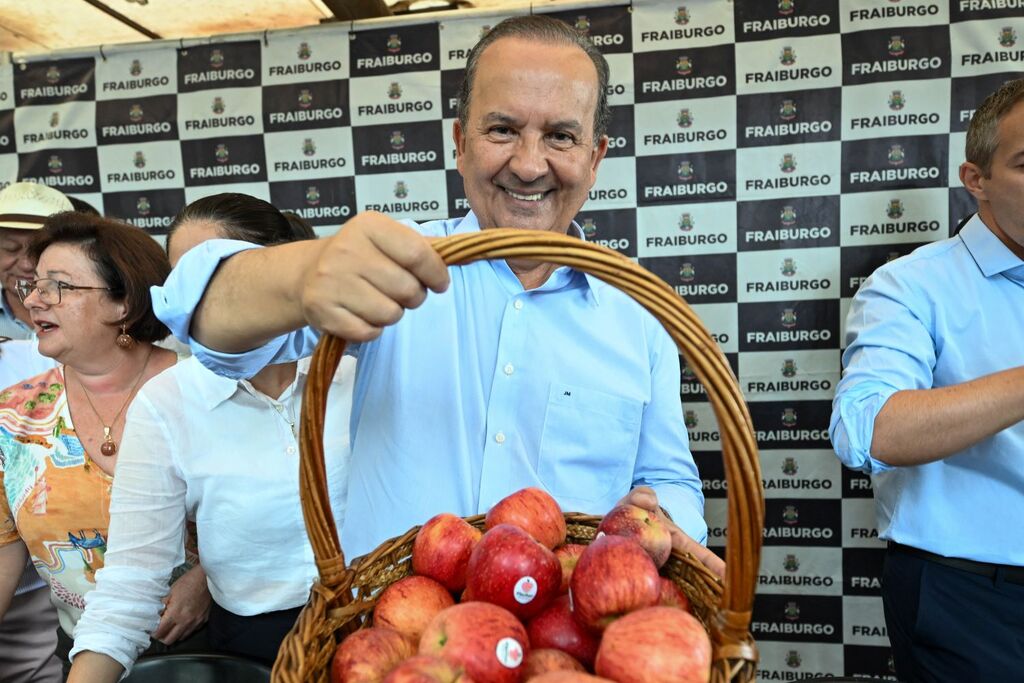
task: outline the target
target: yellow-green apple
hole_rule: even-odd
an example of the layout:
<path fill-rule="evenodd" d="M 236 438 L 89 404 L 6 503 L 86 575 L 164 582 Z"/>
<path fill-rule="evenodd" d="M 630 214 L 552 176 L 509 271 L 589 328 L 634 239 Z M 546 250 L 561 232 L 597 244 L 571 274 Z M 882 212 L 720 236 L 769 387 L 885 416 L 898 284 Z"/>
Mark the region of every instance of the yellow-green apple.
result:
<path fill-rule="evenodd" d="M 608 679 L 579 672 L 561 671 L 549 672 L 533 678 L 527 679 L 528 683 L 616 683 Z"/>
<path fill-rule="evenodd" d="M 524 680 L 529 680 L 544 673 L 555 671 L 572 671 L 585 672 L 583 665 L 570 655 L 560 650 L 543 648 L 539 649 L 533 648 L 525 659 L 523 675 Z"/>
<path fill-rule="evenodd" d="M 482 532 L 462 519 L 449 513 L 441 513 L 428 520 L 417 534 L 413 548 L 412 564 L 414 573 L 434 579 L 450 591 L 457 592 L 463 590 L 466 584 L 466 569 L 471 552 L 482 536 Z"/>
<path fill-rule="evenodd" d="M 390 628 L 402 633 L 418 644 L 423 631 L 436 614 L 455 603 L 451 593 L 437 581 L 423 576 L 408 576 L 388 586 L 380 595 L 375 606 L 373 616 L 373 626 L 380 626 Z"/>
<path fill-rule="evenodd" d="M 692 612 L 689 599 L 676 583 L 665 577 L 660 577 L 660 591 L 658 604 L 664 606 L 675 607 L 688 612 Z"/>
<path fill-rule="evenodd" d="M 621 536 L 633 539 L 648 552 L 657 567 L 662 567 L 670 555 L 672 546 L 672 537 L 668 528 L 652 511 L 630 504 L 624 504 L 615 507 L 605 515 L 597 529 L 598 533 Z"/>
<path fill-rule="evenodd" d="M 561 564 L 562 568 L 562 582 L 560 592 L 564 593 L 568 591 L 571 576 L 581 554 L 585 550 L 586 546 L 581 544 L 573 544 L 569 543 L 556 548 L 555 553 Z"/>
<path fill-rule="evenodd" d="M 612 535 L 602 535 L 590 544 L 580 557 L 571 579 L 569 595 L 574 618 L 583 626 L 594 631 L 601 631 L 616 619 L 632 611 L 657 604 L 660 588 L 658 571 L 649 555 L 633 539 Z"/>
<path fill-rule="evenodd" d="M 520 528 L 509 524 L 500 524 L 486 532 L 471 554 L 467 572 L 467 595 L 472 599 L 496 604 L 510 611 L 518 618 L 524 620 L 531 618 L 543 610 L 552 599 L 558 595 L 562 576 L 561 565 L 553 553 Z"/>
<path fill-rule="evenodd" d="M 401 633 L 388 628 L 369 628 L 357 631 L 346 638 L 338 647 L 333 658 L 331 670 L 331 683 L 379 683 L 397 665 L 404 660 L 416 654 L 416 644 Z"/>
<path fill-rule="evenodd" d="M 562 595 L 554 599 L 545 610 L 528 622 L 527 629 L 532 648 L 552 648 L 565 652 L 592 669 L 600 640 L 577 622 L 572 613 L 568 595 Z"/>
<path fill-rule="evenodd" d="M 605 630 L 595 663 L 596 673 L 622 683 L 706 683 L 710 680 L 711 643 L 705 630 L 692 615 L 677 608 L 658 606 L 633 612 L 614 622 Z"/>
<path fill-rule="evenodd" d="M 418 655 L 404 661 L 391 671 L 382 683 L 473 683 L 469 677 L 463 674 L 462 669 L 453 665 L 438 657 L 430 655 Z"/>
<path fill-rule="evenodd" d="M 460 668 L 472 679 L 480 683 L 518 683 L 521 679 L 523 662 L 530 649 L 529 641 L 525 628 L 511 612 L 495 605 L 483 602 L 465 602 L 449 608 L 436 615 L 422 636 L 419 646 L 419 654 L 435 655 Z"/>
<path fill-rule="evenodd" d="M 485 520 L 485 529 L 489 530 L 500 524 L 511 524 L 522 529 L 549 549 L 553 549 L 565 542 L 566 536 L 566 526 L 564 516 L 558 504 L 551 495 L 539 488 L 532 487 L 522 489 L 501 500 L 487 512 Z"/>

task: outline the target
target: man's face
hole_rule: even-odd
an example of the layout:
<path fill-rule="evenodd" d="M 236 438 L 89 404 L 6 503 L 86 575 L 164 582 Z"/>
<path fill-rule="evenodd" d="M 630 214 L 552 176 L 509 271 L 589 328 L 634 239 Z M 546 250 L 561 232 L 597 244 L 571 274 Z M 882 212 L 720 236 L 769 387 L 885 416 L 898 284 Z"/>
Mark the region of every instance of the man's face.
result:
<path fill-rule="evenodd" d="M 993 156 L 989 178 L 982 177 L 977 180 L 981 193 L 973 192 L 978 199 L 988 203 L 988 209 L 997 226 L 1009 240 L 1019 246 L 1013 251 L 1024 258 L 1024 102 L 1018 102 L 998 123 L 998 145 Z M 986 218 L 983 204 L 981 217 Z"/>
<path fill-rule="evenodd" d="M 990 228 L 1010 242 L 1009 246 L 1019 257 L 1024 258 L 1024 101 L 1020 101 L 999 122 L 999 143 L 992 158 L 992 165 L 987 178 L 977 173 L 970 183 L 970 172 L 965 173 L 964 167 L 978 168 L 972 164 L 964 164 L 961 176 L 979 202 L 979 212 Z"/>
<path fill-rule="evenodd" d="M 7 228 L 0 228 L 0 282 L 5 290 L 9 295 L 8 300 L 16 299 L 15 286 L 18 279 L 34 280 L 34 263 L 28 259 L 28 245 L 36 231 L 30 230 Z"/>
<path fill-rule="evenodd" d="M 593 123 L 598 97 L 598 79 L 596 69 L 588 56 L 579 47 L 556 45 L 505 37 L 488 46 L 480 56 L 471 94 L 465 131 L 457 121 L 454 128 L 458 168 L 463 177 L 467 199 L 483 228 L 500 227 L 530 228 L 565 233 L 595 181 L 597 169 L 607 150 L 607 138 L 603 136 L 595 145 Z"/>

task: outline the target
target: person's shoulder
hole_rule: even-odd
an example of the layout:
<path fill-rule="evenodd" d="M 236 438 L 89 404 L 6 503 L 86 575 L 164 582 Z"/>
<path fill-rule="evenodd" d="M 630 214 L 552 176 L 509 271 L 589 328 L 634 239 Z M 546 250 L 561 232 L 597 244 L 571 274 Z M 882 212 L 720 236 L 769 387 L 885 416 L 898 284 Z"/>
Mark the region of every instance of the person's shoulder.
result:
<path fill-rule="evenodd" d="M 56 361 L 39 353 L 37 340 L 20 339 L 18 340 L 7 340 L 0 343 L 0 387 L 7 387 L 26 377 L 31 377 L 48 371 L 57 366 Z"/>
<path fill-rule="evenodd" d="M 876 269 L 864 286 L 866 288 L 888 285 L 913 287 L 934 285 L 942 276 L 941 268 L 952 260 L 971 257 L 962 241 L 957 237 L 951 237 L 918 247 L 908 254 L 890 261 Z"/>
<path fill-rule="evenodd" d="M 138 393 L 154 404 L 178 403 L 191 395 L 189 387 L 202 381 L 202 377 L 207 374 L 215 376 L 212 372 L 203 367 L 196 357 L 192 356 L 185 358 L 179 356 L 177 361 L 147 381 Z"/>

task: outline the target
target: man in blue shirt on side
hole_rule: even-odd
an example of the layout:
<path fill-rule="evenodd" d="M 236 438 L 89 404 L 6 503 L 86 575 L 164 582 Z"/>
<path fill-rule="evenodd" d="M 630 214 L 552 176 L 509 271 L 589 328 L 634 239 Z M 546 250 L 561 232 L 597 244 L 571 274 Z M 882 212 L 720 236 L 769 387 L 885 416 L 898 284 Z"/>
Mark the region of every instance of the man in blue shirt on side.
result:
<path fill-rule="evenodd" d="M 521 259 L 476 263 L 448 270 L 425 238 L 499 227 L 522 227 L 583 236 L 573 220 L 586 198 L 608 146 L 607 64 L 602 55 L 568 26 L 547 16 L 514 17 L 493 28 L 470 53 L 454 134 L 458 163 L 472 212 L 463 218 L 408 226 L 371 212 L 356 215 L 336 236 L 321 242 L 250 250 L 240 242 L 210 241 L 185 255 L 164 288 L 153 290 L 157 313 L 206 365 L 223 374 L 248 377 L 261 367 L 311 353 L 317 334 L 306 324 L 354 342 L 359 359 L 352 415 L 353 446 L 348 503 L 340 538 L 350 559 L 444 510 L 463 516 L 483 512 L 511 491 L 534 485 L 550 491 L 565 509 L 602 514 L 623 498 L 660 513 L 663 506 L 675 521 L 674 541 L 721 575 L 724 564 L 701 545 L 706 539 L 701 486 L 680 417 L 678 355 L 674 344 L 655 319 L 622 293 L 579 271 Z"/>
<path fill-rule="evenodd" d="M 900 681 L 1019 681 L 1024 671 L 1024 536 L 1020 521 L 1024 503 L 1024 79 L 1005 84 L 976 110 L 967 134 L 966 161 L 960 168 L 961 181 L 978 202 L 979 211 L 955 237 L 927 246 L 880 268 L 860 287 L 849 314 L 843 377 L 834 400 L 830 434 L 837 453 L 845 465 L 872 475 L 880 535 L 889 542 L 882 586 L 886 623 Z"/>

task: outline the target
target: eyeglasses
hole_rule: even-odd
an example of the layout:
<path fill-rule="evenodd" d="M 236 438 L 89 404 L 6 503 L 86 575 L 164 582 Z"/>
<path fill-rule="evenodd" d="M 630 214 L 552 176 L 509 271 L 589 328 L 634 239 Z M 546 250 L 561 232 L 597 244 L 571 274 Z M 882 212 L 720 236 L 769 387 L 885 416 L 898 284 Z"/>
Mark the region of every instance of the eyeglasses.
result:
<path fill-rule="evenodd" d="M 111 287 L 87 286 L 79 286 L 55 279 L 46 278 L 33 281 L 23 280 L 18 280 L 16 284 L 16 290 L 19 298 L 23 303 L 34 291 L 38 292 L 40 300 L 47 305 L 57 305 L 61 303 L 63 290 L 99 290 L 112 291 Z"/>

